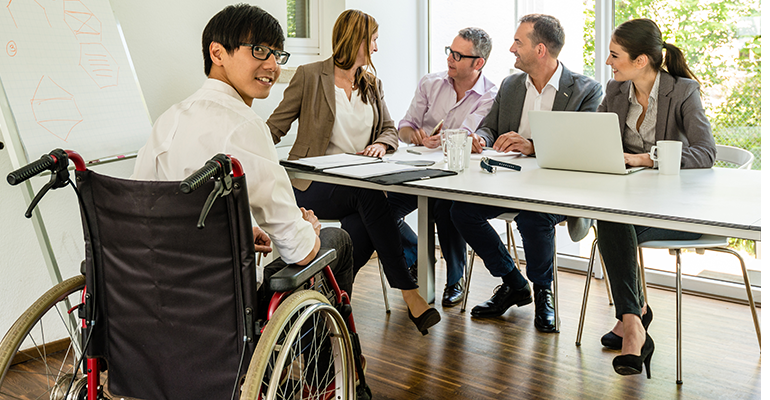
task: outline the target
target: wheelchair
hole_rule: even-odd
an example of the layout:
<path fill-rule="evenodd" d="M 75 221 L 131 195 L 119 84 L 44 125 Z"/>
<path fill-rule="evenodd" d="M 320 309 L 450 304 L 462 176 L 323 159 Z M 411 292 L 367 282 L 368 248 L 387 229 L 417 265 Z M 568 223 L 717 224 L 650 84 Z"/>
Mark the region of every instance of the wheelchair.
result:
<path fill-rule="evenodd" d="M 67 279 L 47 291 L 19 318 L 0 342 L 0 399 L 17 389 L 32 387 L 25 373 L 8 374 L 9 370 L 23 372 L 32 368 L 45 371 L 35 379 L 45 382 L 39 393 L 24 392 L 27 397 L 60 400 L 92 400 L 112 398 L 171 399 L 369 399 L 372 395 L 365 381 L 363 360 L 347 293 L 339 289 L 328 263 L 335 258 L 334 250 L 321 250 L 315 260 L 306 266 L 288 265 L 260 286 L 257 282 L 252 229 L 244 174 L 238 160 L 219 154 L 182 182 L 151 182 L 113 178 L 90 171 L 76 152 L 57 149 L 7 176 L 10 184 L 17 184 L 48 170 L 52 178 L 37 194 L 26 211 L 27 218 L 47 191 L 71 185 L 78 195 L 86 247 L 80 275 Z M 70 180 L 69 160 L 74 163 L 77 186 Z"/>

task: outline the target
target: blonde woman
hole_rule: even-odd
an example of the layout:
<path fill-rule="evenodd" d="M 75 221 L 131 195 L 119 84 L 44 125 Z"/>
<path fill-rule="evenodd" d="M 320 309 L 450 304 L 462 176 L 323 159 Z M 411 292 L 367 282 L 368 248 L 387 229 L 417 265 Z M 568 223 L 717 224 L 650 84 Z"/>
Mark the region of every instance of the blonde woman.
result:
<path fill-rule="evenodd" d="M 398 135 L 385 103 L 381 81 L 374 75 L 375 69 L 370 55 L 377 51 L 378 25 L 373 17 L 358 10 L 346 10 L 338 18 L 334 26 L 332 39 L 333 55 L 327 60 L 300 66 L 285 91 L 283 99 L 267 122 L 276 143 L 289 131 L 293 122 L 298 119 L 297 138 L 289 154 L 289 159 L 344 153 L 361 153 L 369 156 L 380 157 L 398 147 Z M 320 219 L 337 219 L 351 236 L 354 247 L 354 271 L 359 271 L 376 249 L 391 287 L 400 289 L 408 307 L 409 317 L 424 336 L 429 328 L 440 321 L 440 314 L 421 297 L 408 271 L 398 229 L 386 197 L 382 191 L 300 180 L 292 180 L 298 205 L 313 210 Z"/>

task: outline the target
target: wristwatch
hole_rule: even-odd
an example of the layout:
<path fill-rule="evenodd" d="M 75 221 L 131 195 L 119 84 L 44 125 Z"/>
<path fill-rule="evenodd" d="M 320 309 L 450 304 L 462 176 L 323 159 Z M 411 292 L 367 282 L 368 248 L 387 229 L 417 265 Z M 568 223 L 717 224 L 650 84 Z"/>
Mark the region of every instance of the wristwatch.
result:
<path fill-rule="evenodd" d="M 507 168 L 517 171 L 521 171 L 521 166 L 515 164 L 499 161 L 486 157 L 482 157 L 480 164 L 481 168 L 488 173 L 494 174 L 496 171 L 496 167 L 500 167 Z"/>

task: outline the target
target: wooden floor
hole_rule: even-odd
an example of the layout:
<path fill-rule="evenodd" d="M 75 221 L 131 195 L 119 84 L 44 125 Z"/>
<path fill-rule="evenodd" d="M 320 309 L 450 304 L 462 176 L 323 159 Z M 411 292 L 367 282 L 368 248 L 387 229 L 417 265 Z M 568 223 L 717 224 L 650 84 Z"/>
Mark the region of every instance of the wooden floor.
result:
<path fill-rule="evenodd" d="M 752 399 L 761 397 L 760 353 L 748 306 L 687 295 L 683 295 L 683 385 L 676 385 L 676 347 L 675 292 L 648 288 L 649 302 L 655 313 L 649 332 L 655 341 L 656 349 L 651 363 L 652 379 L 647 380 L 645 376 L 619 376 L 614 371 L 610 362 L 619 352 L 604 350 L 598 339 L 614 325 L 614 308 L 609 306 L 604 281 L 593 280 L 588 304 L 587 317 L 581 348 L 575 346 L 585 275 L 563 272 L 559 274 L 561 332 L 554 334 L 539 333 L 533 325 L 534 305 L 510 309 L 502 317 L 490 319 L 471 319 L 469 309 L 490 297 L 499 279 L 492 278 L 477 257 L 467 311 L 461 314 L 458 308 L 438 308 L 443 320 L 423 338 L 407 317 L 405 305 L 398 291 L 389 289 L 392 314 L 385 314 L 376 263 L 371 262 L 356 277 L 353 298 L 354 314 L 364 353 L 368 359 L 367 379 L 376 399 L 589 399 L 593 398 L 698 399 Z M 444 285 L 445 274 L 441 260 L 436 272 L 439 297 Z"/>
<path fill-rule="evenodd" d="M 614 399 L 629 398 L 664 399 L 752 399 L 761 397 L 760 354 L 748 307 L 720 301 L 685 295 L 683 337 L 684 385 L 676 385 L 675 293 L 649 288 L 649 301 L 656 314 L 648 332 L 655 339 L 656 349 L 652 361 L 652 379 L 648 380 L 642 375 L 624 377 L 614 373 L 610 362 L 619 353 L 603 349 L 598 339 L 614 324 L 614 309 L 609 306 L 603 281 L 593 280 L 582 347 L 575 347 L 575 341 L 585 276 L 564 272 L 560 273 L 560 294 L 561 334 L 542 334 L 533 327 L 534 305 L 511 309 L 502 317 L 490 319 L 472 319 L 468 312 L 460 314 L 459 307 L 445 309 L 438 305 L 443 320 L 424 338 L 407 317 L 405 305 L 398 291 L 389 289 L 392 314 L 385 314 L 376 260 L 374 259 L 357 275 L 353 296 L 354 317 L 368 363 L 367 379 L 376 399 Z M 491 277 L 477 258 L 468 308 L 487 299 L 499 281 Z M 437 267 L 438 285 L 443 288 L 445 272 L 442 260 Z M 12 397 L 0 395 L 0 398 L 16 398 L 26 392 L 21 388 Z"/>

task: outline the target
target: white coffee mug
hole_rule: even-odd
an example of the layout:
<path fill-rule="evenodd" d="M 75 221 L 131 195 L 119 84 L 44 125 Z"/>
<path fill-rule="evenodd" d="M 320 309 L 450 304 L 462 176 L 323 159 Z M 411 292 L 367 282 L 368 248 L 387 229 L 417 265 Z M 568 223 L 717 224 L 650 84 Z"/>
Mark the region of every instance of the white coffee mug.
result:
<path fill-rule="evenodd" d="M 680 170 L 682 146 L 682 142 L 679 141 L 663 140 L 661 141 L 657 141 L 656 145 L 652 146 L 650 152 L 651 159 L 658 162 L 658 168 L 661 174 L 668 175 L 678 175 Z"/>

